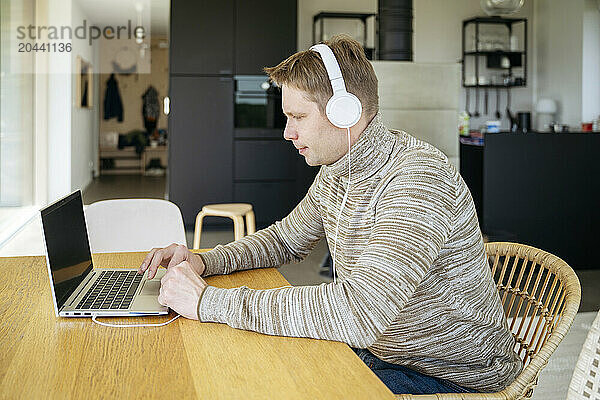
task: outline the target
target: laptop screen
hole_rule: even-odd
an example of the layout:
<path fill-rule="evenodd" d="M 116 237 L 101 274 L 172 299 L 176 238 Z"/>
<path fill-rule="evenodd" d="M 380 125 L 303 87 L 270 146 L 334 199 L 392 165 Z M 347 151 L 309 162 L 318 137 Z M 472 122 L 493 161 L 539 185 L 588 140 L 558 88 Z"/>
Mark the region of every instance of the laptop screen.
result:
<path fill-rule="evenodd" d="M 82 202 L 81 192 L 77 191 L 72 194 L 56 202 L 41 210 L 41 216 L 45 239 L 48 258 L 53 282 L 57 305 L 59 310 L 84 278 L 93 268 Z"/>

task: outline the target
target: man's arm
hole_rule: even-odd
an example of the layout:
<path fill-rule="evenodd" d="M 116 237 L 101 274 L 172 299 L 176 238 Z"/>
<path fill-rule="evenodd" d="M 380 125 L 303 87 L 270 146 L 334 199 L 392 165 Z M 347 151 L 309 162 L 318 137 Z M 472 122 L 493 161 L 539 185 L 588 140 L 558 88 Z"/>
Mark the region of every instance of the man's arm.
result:
<path fill-rule="evenodd" d="M 226 274 L 239 270 L 243 270 L 261 267 L 272 267 L 293 262 L 302 261 L 310 252 L 321 238 L 325 236 L 315 191 L 321 175 L 320 171 L 304 198 L 288 216 L 266 228 L 227 245 L 218 245 L 211 251 L 199 254 L 206 266 L 203 276 L 219 274 Z"/>
<path fill-rule="evenodd" d="M 272 335 L 315 338 L 339 341 L 361 348 L 369 347 L 392 322 L 424 277 L 449 235 L 455 198 L 455 189 L 446 170 L 425 171 L 418 162 L 403 168 L 402 176 L 396 176 L 387 186 L 377 205 L 375 224 L 367 246 L 361 254 L 349 277 L 341 282 L 314 286 L 264 290 L 253 290 L 246 287 L 231 289 L 224 289 L 207 286 L 198 305 L 198 317 L 201 321 L 226 323 L 235 328 L 250 330 Z"/>

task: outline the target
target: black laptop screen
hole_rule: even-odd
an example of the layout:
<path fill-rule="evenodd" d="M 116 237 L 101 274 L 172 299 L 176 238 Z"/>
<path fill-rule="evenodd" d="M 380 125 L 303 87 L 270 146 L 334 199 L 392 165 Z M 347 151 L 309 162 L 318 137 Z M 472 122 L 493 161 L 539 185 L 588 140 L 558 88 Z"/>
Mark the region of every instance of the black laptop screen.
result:
<path fill-rule="evenodd" d="M 62 306 L 92 268 L 92 262 L 81 195 L 81 191 L 78 191 L 41 210 L 41 215 L 49 263 L 52 275 L 58 309 Z"/>

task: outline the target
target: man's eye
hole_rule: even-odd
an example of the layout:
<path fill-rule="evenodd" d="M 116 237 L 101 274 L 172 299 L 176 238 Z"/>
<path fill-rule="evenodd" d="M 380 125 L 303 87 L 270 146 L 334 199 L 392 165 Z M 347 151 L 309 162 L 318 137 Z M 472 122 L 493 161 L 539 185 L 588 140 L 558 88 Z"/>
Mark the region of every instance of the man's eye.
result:
<path fill-rule="evenodd" d="M 294 119 L 299 120 L 303 118 L 303 116 L 293 116 Z"/>

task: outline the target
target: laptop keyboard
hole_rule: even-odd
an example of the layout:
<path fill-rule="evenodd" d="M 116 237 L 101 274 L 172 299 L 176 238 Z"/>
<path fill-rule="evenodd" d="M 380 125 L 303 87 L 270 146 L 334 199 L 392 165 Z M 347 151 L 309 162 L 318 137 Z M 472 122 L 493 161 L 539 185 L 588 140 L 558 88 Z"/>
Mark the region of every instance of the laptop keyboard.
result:
<path fill-rule="evenodd" d="M 142 275 L 137 274 L 137 271 L 103 271 L 93 285 L 87 292 L 77 306 L 80 309 L 128 309 L 133 299 L 135 293 L 142 280 Z"/>

